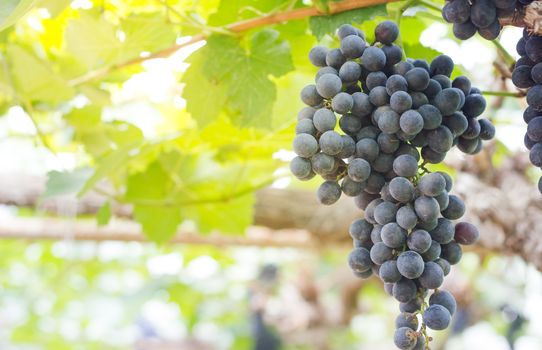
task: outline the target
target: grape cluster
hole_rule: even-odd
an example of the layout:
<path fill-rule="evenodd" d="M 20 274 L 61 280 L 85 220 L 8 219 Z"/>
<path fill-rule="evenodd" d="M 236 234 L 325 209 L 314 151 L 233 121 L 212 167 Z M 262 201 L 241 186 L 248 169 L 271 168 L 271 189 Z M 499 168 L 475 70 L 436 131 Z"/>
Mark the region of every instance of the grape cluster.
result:
<path fill-rule="evenodd" d="M 457 196 L 449 194 L 452 184 L 451 178 L 443 173 L 430 173 L 425 166 L 429 163 L 440 163 L 454 146 L 469 155 L 481 151 L 482 141 L 494 138 L 495 128 L 487 119 L 478 119 L 486 107 L 485 99 L 465 76 L 450 79 L 455 63 L 447 56 L 441 55 L 429 63 L 424 60 L 404 60 L 401 48 L 394 44 L 399 34 L 397 24 L 385 20 L 375 28 L 375 43 L 368 46 L 363 32 L 347 23 L 337 30 L 341 48 L 329 49 L 322 46 L 315 46 L 309 53 L 309 60 L 319 68 L 314 84 L 306 85 L 301 92 L 301 99 L 307 106 L 299 111 L 293 148 L 297 155 L 290 164 L 291 172 L 300 180 L 308 180 L 319 174 L 324 180 L 316 192 L 321 204 L 332 205 L 344 194 L 353 197 L 357 206 L 365 212 L 365 218 L 354 221 L 349 229 L 355 246 L 349 257 L 349 264 L 356 275 L 362 278 L 378 275 L 385 283 L 386 290 L 401 302 L 401 314 L 397 320 L 396 345 L 401 349 L 427 349 L 426 327 L 437 329 L 447 328 L 456 303 L 450 293 L 436 290 L 431 296 L 427 305 L 424 301 L 429 289 L 438 290 L 451 265 L 457 263 L 461 256 L 460 244 L 472 244 L 478 236 L 477 228 L 467 223 L 453 224 L 464 214 L 464 204 Z M 423 315 L 418 325 L 418 314 Z"/>
<path fill-rule="evenodd" d="M 512 75 L 512 80 L 516 87 L 523 89 L 527 89 L 527 100 L 528 106 L 524 112 L 523 117 L 528 126 L 524 139 L 524 144 L 530 152 L 529 157 L 532 164 L 542 169 L 542 36 L 529 35 L 528 31 L 524 30 L 522 38 L 519 41 L 516 48 L 518 53 L 521 57 L 516 63 Z M 542 176 L 538 182 L 538 189 L 542 194 Z"/>
<path fill-rule="evenodd" d="M 448 22 L 453 24 L 453 32 L 456 37 L 461 40 L 465 40 L 470 38 L 478 32 L 482 37 L 488 40 L 493 40 L 498 37 L 502 28 L 499 19 L 501 18 L 517 16 L 520 12 L 522 8 L 534 0 L 447 0 L 445 5 L 442 10 L 442 16 Z"/>

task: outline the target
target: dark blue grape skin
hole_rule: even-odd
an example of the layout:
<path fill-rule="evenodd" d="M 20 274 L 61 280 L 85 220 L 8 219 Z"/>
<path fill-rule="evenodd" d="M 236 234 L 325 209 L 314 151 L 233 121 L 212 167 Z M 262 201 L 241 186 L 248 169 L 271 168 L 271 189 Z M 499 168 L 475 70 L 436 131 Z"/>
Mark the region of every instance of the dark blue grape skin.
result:
<path fill-rule="evenodd" d="M 440 75 L 444 75 L 450 78 L 452 71 L 453 73 L 454 65 L 453 60 L 449 56 L 445 55 L 439 55 L 433 59 L 430 65 L 430 70 L 431 76 Z"/>
<path fill-rule="evenodd" d="M 458 91 L 452 88 L 446 88 L 436 95 L 434 99 L 434 104 L 440 111 L 444 116 L 450 115 L 460 109 L 461 103 L 461 96 Z"/>
<path fill-rule="evenodd" d="M 496 17 L 493 22 L 487 27 L 483 28 L 478 28 L 478 32 L 480 36 L 487 40 L 493 40 L 497 39 L 502 29 L 502 27 L 498 19 Z"/>
<path fill-rule="evenodd" d="M 393 203 L 384 201 L 384 202 L 379 204 L 375 209 L 374 213 L 375 221 L 382 226 L 395 221 L 397 210 L 397 206 Z"/>
<path fill-rule="evenodd" d="M 446 155 L 446 153 L 442 153 L 436 152 L 427 146 L 421 148 L 421 154 L 424 160 L 432 164 L 437 164 L 443 161 Z"/>
<path fill-rule="evenodd" d="M 439 258 L 433 261 L 438 264 L 441 268 L 443 270 L 444 276 L 446 276 L 450 273 L 451 269 L 451 265 L 450 264 L 447 260 Z"/>
<path fill-rule="evenodd" d="M 452 23 L 464 23 L 469 19 L 470 15 L 470 8 L 471 6 L 468 0 L 455 0 L 447 2 L 446 3 L 442 10 L 443 17 L 447 22 Z"/>
<path fill-rule="evenodd" d="M 323 100 L 323 97 L 319 95 L 318 91 L 317 93 L 316 85 L 312 84 L 306 86 L 302 89 L 300 94 L 300 98 L 302 102 L 309 106 L 317 106 L 321 104 Z"/>
<path fill-rule="evenodd" d="M 379 275 L 382 281 L 386 283 L 395 283 L 401 279 L 402 277 L 398 269 L 397 268 L 397 262 L 394 260 L 389 260 L 385 262 L 380 266 Z"/>
<path fill-rule="evenodd" d="M 412 106 L 412 100 L 411 95 L 404 91 L 398 91 L 394 93 L 393 93 L 390 98 L 390 105 L 392 109 L 396 112 L 400 114 L 404 112 L 409 110 Z"/>
<path fill-rule="evenodd" d="M 440 153 L 445 153 L 449 151 L 452 147 L 453 143 L 453 135 L 447 127 L 444 126 L 440 126 L 435 129 L 428 131 L 427 136 L 428 146 L 434 151 Z"/>
<path fill-rule="evenodd" d="M 410 301 L 416 297 L 416 293 L 417 289 L 415 283 L 411 280 L 403 277 L 403 278 L 394 284 L 393 291 L 393 296 L 397 301 L 405 303 Z"/>
<path fill-rule="evenodd" d="M 299 111 L 297 116 L 297 120 L 300 121 L 304 119 L 308 119 L 312 120 L 314 115 L 316 111 L 316 109 L 312 107 L 308 106 L 307 106 L 305 107 L 304 107 L 300 110 Z"/>
<path fill-rule="evenodd" d="M 406 231 L 400 227 L 397 223 L 393 222 L 384 225 L 381 231 L 381 237 L 383 242 L 387 247 L 392 248 L 399 248 L 405 244 L 406 240 Z"/>
<path fill-rule="evenodd" d="M 426 262 L 423 271 L 421 275 L 418 279 L 422 287 L 429 289 L 435 289 L 439 288 L 442 284 L 444 279 L 444 274 L 442 269 L 436 262 L 430 261 L 431 262 Z"/>
<path fill-rule="evenodd" d="M 381 242 L 382 242 L 381 235 L 382 225 L 375 224 L 372 231 L 371 232 L 371 240 L 373 243 L 374 244 Z"/>
<path fill-rule="evenodd" d="M 372 263 L 370 258 L 370 254 L 368 250 L 364 248 L 357 248 L 352 250 L 348 258 L 348 262 L 351 269 L 356 272 L 363 272 L 371 269 Z"/>
<path fill-rule="evenodd" d="M 414 68 L 413 64 L 409 62 L 405 61 L 401 61 L 403 62 L 400 62 L 394 66 L 394 73 L 400 75 L 405 76 L 406 73 L 410 70 Z"/>
<path fill-rule="evenodd" d="M 393 165 L 394 170 L 397 175 L 405 177 L 411 177 L 417 175 L 418 165 L 418 160 L 413 156 L 409 154 L 405 154 L 399 156 L 394 160 Z"/>
<path fill-rule="evenodd" d="M 320 186 L 317 191 L 317 198 L 321 204 L 330 205 L 336 202 L 340 197 L 342 192 L 340 186 L 337 182 L 333 181 L 324 181 Z"/>
<path fill-rule="evenodd" d="M 400 130 L 400 125 L 399 121 L 400 117 L 398 113 L 392 110 L 390 110 L 383 113 L 382 114 L 377 123 L 379 128 L 384 132 L 389 134 L 393 134 Z"/>
<path fill-rule="evenodd" d="M 388 79 L 386 75 L 382 72 L 378 71 L 379 72 L 372 72 L 368 74 L 365 81 L 369 90 L 371 90 L 378 86 L 386 86 L 387 80 Z"/>
<path fill-rule="evenodd" d="M 381 265 L 386 261 L 390 260 L 393 256 L 393 250 L 387 246 L 382 242 L 379 242 L 374 244 L 370 251 L 370 257 L 373 263 L 378 264 L 376 265 Z"/>
<path fill-rule="evenodd" d="M 430 79 L 428 87 L 422 92 L 430 99 L 433 99 L 441 90 L 442 92 L 442 87 L 439 83 L 439 82 L 433 79 Z"/>
<path fill-rule="evenodd" d="M 387 79 L 386 84 L 386 89 L 389 95 L 392 96 L 395 92 L 400 91 L 404 91 L 405 93 L 408 89 L 408 84 L 405 78 L 402 76 L 398 74 L 394 74 Z"/>
<path fill-rule="evenodd" d="M 367 186 L 365 190 L 366 192 L 370 193 L 375 194 L 380 192 L 385 183 L 385 178 L 380 174 L 376 172 L 372 172 L 368 179 L 367 180 Z"/>
<path fill-rule="evenodd" d="M 432 240 L 430 248 L 425 252 L 421 254 L 424 260 L 427 261 L 433 261 L 439 258 L 441 253 L 441 245 L 437 242 Z"/>
<path fill-rule="evenodd" d="M 485 28 L 490 26 L 495 20 L 497 15 L 496 12 L 496 8 L 494 2 L 490 0 L 476 0 L 471 7 L 471 14 L 470 18 L 473 23 L 479 28 Z"/>
<path fill-rule="evenodd" d="M 533 81 L 537 84 L 542 84 L 542 62 L 540 62 L 533 66 L 531 70 L 531 77 Z"/>
<path fill-rule="evenodd" d="M 293 141 L 293 149 L 296 154 L 300 156 L 305 158 L 309 158 L 315 154 L 318 150 L 318 143 L 315 138 L 311 135 L 307 134 L 298 134 Z"/>
<path fill-rule="evenodd" d="M 399 255 L 397 261 L 397 267 L 401 275 L 409 279 L 414 279 L 420 277 L 424 271 L 424 263 L 423 259 L 419 254 L 414 251 L 409 251 L 407 250 Z"/>
<path fill-rule="evenodd" d="M 318 67 L 325 67 L 326 65 L 326 57 L 328 50 L 326 47 L 322 46 L 314 46 L 309 52 L 309 59 L 313 65 L 317 66 Z"/>
<path fill-rule="evenodd" d="M 478 229 L 474 225 L 467 222 L 460 222 L 455 225 L 454 232 L 454 240 L 458 243 L 464 245 L 470 245 L 475 243 L 479 238 L 479 233 Z"/>
<path fill-rule="evenodd" d="M 409 89 L 416 91 L 422 91 L 426 89 L 429 85 L 430 77 L 428 72 L 424 68 L 415 67 L 407 72 L 405 75 L 405 78 L 408 84 Z"/>
<path fill-rule="evenodd" d="M 432 241 L 431 235 L 425 230 L 418 229 L 414 231 L 408 236 L 407 243 L 409 249 L 421 254 L 425 253 L 431 247 Z"/>
<path fill-rule="evenodd" d="M 345 58 L 354 59 L 361 57 L 366 47 L 365 40 L 357 35 L 349 35 L 342 39 L 340 43 L 340 49 Z"/>
<path fill-rule="evenodd" d="M 431 173 L 424 176 L 419 180 L 418 184 L 418 188 L 421 193 L 425 195 L 430 197 L 434 197 L 441 193 L 445 190 L 446 184 L 446 180 L 438 173 Z"/>
<path fill-rule="evenodd" d="M 419 324 L 417 316 L 415 315 L 416 314 L 403 312 L 397 316 L 395 322 L 395 327 L 398 328 L 407 327 L 415 331 L 419 330 L 418 329 Z"/>
<path fill-rule="evenodd" d="M 455 299 L 451 293 L 445 290 L 440 289 L 436 291 L 430 296 L 429 301 L 429 305 L 440 305 L 446 308 L 452 317 L 454 315 L 457 309 L 457 304 Z"/>
<path fill-rule="evenodd" d="M 386 45 L 390 45 L 398 38 L 399 34 L 399 29 L 396 23 L 392 21 L 387 20 L 378 24 L 375 29 L 375 37 L 376 41 L 380 42 Z"/>
<path fill-rule="evenodd" d="M 408 110 L 402 113 L 399 121 L 401 130 L 408 135 L 416 135 L 423 129 L 424 125 L 424 120 L 420 113 L 414 110 Z"/>
<path fill-rule="evenodd" d="M 342 88 L 342 81 L 337 75 L 328 73 L 321 76 L 316 83 L 316 90 L 321 97 L 328 98 L 332 98 L 340 92 Z"/>
<path fill-rule="evenodd" d="M 454 237 L 455 232 L 455 228 L 453 223 L 449 220 L 445 218 L 439 218 L 438 223 L 436 228 L 430 232 L 432 239 L 436 241 L 441 244 L 446 244 L 452 241 Z"/>
<path fill-rule="evenodd" d="M 354 181 L 348 177 L 344 177 L 341 183 L 341 189 L 344 194 L 350 197 L 354 197 L 359 195 L 362 192 L 366 185 L 364 182 L 358 182 Z"/>
<path fill-rule="evenodd" d="M 460 260 L 462 256 L 462 250 L 459 244 L 453 241 L 449 243 L 444 245 L 441 245 L 441 252 L 440 257 L 446 260 L 452 265 L 457 264 Z"/>
<path fill-rule="evenodd" d="M 361 129 L 362 125 L 361 120 L 358 118 L 350 115 L 346 115 L 342 117 L 341 117 L 339 121 L 339 125 L 342 131 L 349 135 L 354 135 Z"/>
<path fill-rule="evenodd" d="M 397 328 L 394 334 L 394 343 L 396 347 L 402 350 L 412 350 L 416 344 L 417 340 L 417 333 L 413 330 L 407 327 Z"/>
<path fill-rule="evenodd" d="M 384 53 L 386 57 L 386 66 L 389 67 L 393 66 L 401 61 L 403 53 L 400 47 L 396 45 L 385 45 L 381 48 Z"/>
<path fill-rule="evenodd" d="M 400 302 L 399 308 L 401 312 L 414 313 L 420 310 L 423 303 L 423 299 L 419 297 L 417 297 L 407 302 Z"/>
<path fill-rule="evenodd" d="M 350 24 L 342 24 L 337 30 L 337 37 L 341 40 L 350 35 L 357 35 L 358 33 L 355 27 L 354 27 Z"/>
<path fill-rule="evenodd" d="M 471 94 L 465 97 L 465 103 L 462 110 L 466 117 L 475 118 L 482 114 L 486 107 L 486 101 L 484 97 L 480 94 Z"/>
<path fill-rule="evenodd" d="M 375 140 L 366 138 L 357 142 L 356 147 L 356 156 L 364 159 L 368 161 L 374 161 L 377 157 L 379 153 L 379 148 L 378 144 Z"/>
<path fill-rule="evenodd" d="M 465 21 L 467 22 L 461 23 L 454 23 L 453 26 L 453 30 L 454 36 L 461 40 L 466 40 L 472 37 L 476 34 L 477 31 L 477 27 L 469 20 Z"/>
<path fill-rule="evenodd" d="M 462 135 L 467 129 L 469 125 L 467 118 L 460 112 L 456 112 L 451 115 L 444 118 L 442 123 L 451 131 L 454 137 L 458 137 Z"/>
<path fill-rule="evenodd" d="M 536 110 L 541 111 L 542 111 L 542 85 L 536 85 L 529 89 L 527 93 L 527 102 L 530 106 Z"/>
<path fill-rule="evenodd" d="M 417 59 L 412 62 L 415 68 L 416 67 L 422 68 L 428 72 L 430 71 L 430 67 L 427 61 L 423 59 Z"/>
<path fill-rule="evenodd" d="M 478 122 L 480 126 L 480 133 L 479 135 L 482 140 L 490 140 L 494 138 L 496 133 L 496 131 L 495 127 L 488 119 L 482 118 L 483 119 L 478 119 Z"/>
<path fill-rule="evenodd" d="M 457 88 L 459 88 L 464 94 L 466 96 L 469 94 L 472 86 L 470 81 L 467 77 L 463 76 L 457 76 L 452 82 L 452 87 Z"/>
<path fill-rule="evenodd" d="M 379 48 L 374 46 L 370 46 L 365 49 L 361 57 L 362 65 L 368 70 L 372 72 L 379 71 L 385 67 L 386 63 L 386 57 L 383 51 Z"/>
<path fill-rule="evenodd" d="M 525 134 L 524 137 L 524 144 L 527 149 L 530 150 L 537 144 L 535 141 L 531 140 L 527 134 Z"/>
<path fill-rule="evenodd" d="M 407 179 L 403 177 L 394 177 L 389 183 L 389 191 L 392 198 L 399 202 L 405 203 L 409 202 L 413 199 L 415 190 L 411 182 Z M 411 221 L 407 218 L 406 218 L 400 218 L 403 219 Z M 408 215 L 407 213 L 402 215 Z M 404 208 L 403 212 L 406 210 Z M 399 215 L 397 212 L 397 216 Z"/>
<path fill-rule="evenodd" d="M 353 102 L 353 106 L 351 110 L 351 113 L 356 116 L 361 117 L 369 115 L 373 110 L 374 108 L 370 102 L 369 96 L 362 92 L 355 92 L 352 96 Z"/>
<path fill-rule="evenodd" d="M 465 207 L 464 203 L 460 198 L 455 195 L 450 195 L 449 198 L 449 204 L 447 208 L 443 211 L 442 210 L 442 215 L 446 218 L 452 220 L 456 220 L 460 218 L 464 215 L 465 211 Z"/>
<path fill-rule="evenodd" d="M 529 40 L 526 42 L 525 47 L 525 53 L 532 61 L 537 62 L 541 62 L 542 60 L 542 37 L 540 36 L 531 36 Z"/>
<path fill-rule="evenodd" d="M 378 86 L 374 88 L 369 92 L 369 101 L 375 106 L 383 106 L 389 103 L 390 98 L 384 86 Z"/>
<path fill-rule="evenodd" d="M 338 74 L 339 76 L 343 82 L 355 82 L 360 78 L 361 74 L 361 68 L 359 64 L 353 61 L 346 61 L 340 68 Z"/>
<path fill-rule="evenodd" d="M 373 225 L 364 219 L 359 219 L 352 222 L 349 228 L 349 233 L 352 238 L 361 241 L 365 241 L 370 239 L 371 232 L 373 228 Z"/>
<path fill-rule="evenodd" d="M 516 65 L 512 73 L 512 81 L 514 85 L 520 88 L 529 88 L 537 84 L 533 80 L 531 76 L 531 72 L 532 68 L 526 65 Z"/>
<path fill-rule="evenodd" d="M 449 325 L 451 321 L 451 316 L 449 311 L 442 305 L 435 304 L 429 306 L 424 312 L 422 317 L 424 322 L 428 328 L 435 330 L 442 330 L 446 329 Z"/>
<path fill-rule="evenodd" d="M 340 68 L 346 61 L 346 59 L 340 49 L 333 49 L 329 50 L 326 56 L 326 64 L 336 69 L 340 69 Z"/>
<path fill-rule="evenodd" d="M 382 152 L 390 154 L 396 152 L 400 145 L 400 142 L 396 136 L 392 134 L 380 133 L 377 138 L 377 142 L 381 151 Z"/>

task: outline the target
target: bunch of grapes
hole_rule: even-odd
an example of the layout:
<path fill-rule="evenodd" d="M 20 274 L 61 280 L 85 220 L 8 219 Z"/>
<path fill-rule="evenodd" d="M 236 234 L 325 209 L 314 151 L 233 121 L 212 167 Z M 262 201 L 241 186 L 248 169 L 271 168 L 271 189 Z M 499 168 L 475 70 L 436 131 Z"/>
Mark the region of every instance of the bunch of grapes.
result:
<path fill-rule="evenodd" d="M 395 23 L 386 20 L 375 28 L 375 43 L 368 46 L 363 32 L 348 24 L 337 29 L 341 48 L 331 49 L 316 45 L 309 53 L 309 60 L 319 68 L 314 84 L 308 85 L 301 90 L 301 100 L 308 105 L 299 112 L 293 148 L 297 155 L 290 164 L 291 172 L 301 180 L 311 179 L 318 173 L 324 180 L 317 191 L 318 200 L 327 206 L 335 203 L 343 193 L 354 198 L 356 205 L 365 212 L 365 218 L 354 221 L 349 229 L 355 247 L 349 257 L 349 264 L 356 275 L 365 279 L 376 273 L 384 282 L 386 290 L 401 303 L 401 314 L 397 320 L 395 343 L 401 349 L 427 349 L 426 328 L 446 329 L 455 310 L 455 301 L 450 293 L 436 290 L 429 299 L 429 304 L 424 302 L 429 289 L 438 290 L 452 263 L 457 263 L 461 257 L 460 244 L 472 244 L 478 237 L 478 230 L 469 223 L 453 224 L 464 214 L 464 204 L 457 196 L 448 194 L 452 186 L 451 178 L 445 173 L 429 173 L 426 163 L 441 163 L 453 146 L 470 155 L 481 151 L 482 141 L 494 138 L 495 128 L 487 119 L 478 119 L 487 105 L 479 90 L 463 75 L 450 80 L 455 63 L 446 55 L 437 56 L 430 64 L 424 60 L 403 60 L 402 49 L 394 44 L 400 31 Z"/>
<path fill-rule="evenodd" d="M 516 62 L 512 76 L 512 80 L 515 86 L 521 89 L 527 89 L 527 98 L 528 107 L 523 113 L 524 120 L 527 124 L 527 131 L 524 138 L 524 145 L 530 150 L 529 157 L 532 164 L 542 169 L 542 36 L 530 35 L 525 28 L 522 38 L 519 41 L 516 48 L 518 53 L 522 57 Z M 538 182 L 538 189 L 542 194 L 542 176 Z"/>
<path fill-rule="evenodd" d="M 507 17 L 512 17 L 516 16 L 520 13 L 522 8 L 534 0 L 447 0 L 445 5 L 442 10 L 442 16 L 448 23 L 453 23 L 453 33 L 458 39 L 465 40 L 470 38 L 478 32 L 482 37 L 488 40 L 493 40 L 497 38 L 502 28 L 499 19 Z"/>
<path fill-rule="evenodd" d="M 521 58 L 516 62 L 512 75 L 512 80 L 515 86 L 520 89 L 527 89 L 527 102 L 529 106 L 524 112 L 524 120 L 528 125 L 524 140 L 524 144 L 530 152 L 529 156 L 532 164 L 542 169 L 542 36 L 531 35 L 528 30 L 524 29 L 522 38 L 517 43 L 517 51 Z M 497 38 L 502 28 L 499 22 L 499 18 L 517 16 L 521 14 L 523 8 L 533 2 L 533 0 L 448 0 L 443 8 L 442 15 L 445 20 L 453 24 L 454 35 L 461 40 L 465 40 L 473 36 L 477 31 L 485 39 L 492 40 Z M 542 176 L 538 182 L 538 189 L 542 194 Z"/>

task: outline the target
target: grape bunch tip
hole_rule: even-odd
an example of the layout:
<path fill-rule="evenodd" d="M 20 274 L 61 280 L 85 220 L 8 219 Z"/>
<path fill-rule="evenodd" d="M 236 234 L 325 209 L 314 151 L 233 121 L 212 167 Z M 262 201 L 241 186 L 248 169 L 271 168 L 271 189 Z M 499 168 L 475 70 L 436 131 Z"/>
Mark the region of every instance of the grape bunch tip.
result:
<path fill-rule="evenodd" d="M 308 56 L 312 64 L 319 68 L 314 83 L 303 87 L 300 98 L 307 105 L 298 112 L 293 149 L 297 155 L 290 163 L 291 172 L 300 180 L 308 180 L 318 175 L 324 179 L 316 194 L 320 203 L 331 206 L 344 194 L 352 198 L 365 215 L 351 223 L 349 231 L 354 247 L 348 257 L 348 264 L 357 277 L 368 278 L 375 274 L 383 281 L 386 292 L 399 301 L 401 314 L 397 317 L 394 343 L 400 349 L 429 349 L 428 329 L 441 330 L 447 328 L 456 309 L 456 303 L 452 294 L 440 288 L 452 265 L 457 264 L 463 255 L 461 245 L 474 244 L 480 234 L 475 226 L 466 222 L 454 223 L 465 214 L 465 205 L 459 197 L 450 193 L 453 185 L 452 178 L 444 172 L 430 172 L 426 165 L 440 163 L 454 146 L 466 154 L 476 154 L 481 150 L 483 141 L 494 138 L 495 129 L 490 121 L 479 117 L 486 108 L 485 99 L 467 77 L 459 76 L 450 80 L 455 65 L 450 57 L 442 54 L 431 61 L 404 59 L 402 49 L 394 43 L 400 34 L 398 26 L 393 21 L 384 21 L 375 26 L 375 44 L 366 43 L 364 32 L 348 24 L 341 25 L 337 32 L 341 47 L 330 49 L 320 45 L 311 49 Z"/>

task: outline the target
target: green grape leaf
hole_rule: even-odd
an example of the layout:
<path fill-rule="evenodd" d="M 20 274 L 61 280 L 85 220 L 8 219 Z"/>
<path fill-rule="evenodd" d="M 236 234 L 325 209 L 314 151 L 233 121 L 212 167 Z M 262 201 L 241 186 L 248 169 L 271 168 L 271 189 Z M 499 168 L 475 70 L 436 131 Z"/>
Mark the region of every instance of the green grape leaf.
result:
<path fill-rule="evenodd" d="M 47 64 L 20 47 L 15 45 L 8 46 L 8 55 L 11 71 L 16 89 L 18 94 L 31 101 L 40 101 L 56 103 L 70 99 L 74 94 L 74 89 L 47 65 Z"/>
<path fill-rule="evenodd" d="M 38 0 L 2 0 L 0 4 L 0 31 L 4 30 L 17 22 L 21 18 L 29 12 L 38 2 Z"/>
<path fill-rule="evenodd" d="M 195 221 L 198 226 L 200 233 L 206 234 L 219 229 L 221 233 L 242 235 L 253 220 L 254 205 L 255 201 L 254 194 L 250 193 L 239 197 L 210 203 L 187 206 L 182 209 L 183 215 L 188 218 Z"/>
<path fill-rule="evenodd" d="M 277 9 L 280 5 L 284 4 L 285 0 L 268 0 L 264 1 L 260 0 L 238 0 L 234 1 L 228 0 L 221 0 L 219 5 L 215 13 L 211 14 L 208 21 L 209 25 L 214 26 L 220 26 L 225 25 L 242 20 L 259 16 L 263 13 L 267 13 Z"/>
<path fill-rule="evenodd" d="M 91 168 L 80 168 L 69 172 L 65 171 L 62 172 L 58 171 L 51 171 L 46 175 L 48 177 L 45 190 L 41 196 L 42 199 L 46 199 L 62 195 L 75 194 L 80 191 L 91 176 L 93 172 Z"/>
<path fill-rule="evenodd" d="M 360 24 L 377 16 L 385 16 L 387 13 L 385 5 L 372 6 L 372 7 L 356 9 L 328 16 L 315 16 L 310 18 L 309 23 L 312 33 L 320 40 L 327 34 L 333 35 L 339 26 L 346 23 L 356 23 Z"/>
<path fill-rule="evenodd" d="M 91 68 L 119 63 L 138 57 L 144 52 L 153 52 L 173 44 L 176 38 L 173 27 L 165 22 L 161 15 L 157 15 L 136 16 L 125 19 L 121 22 L 120 29 L 122 35 L 117 35 L 117 28 L 102 18 L 98 18 L 87 15 L 71 20 L 66 31 L 66 40 L 67 50 L 79 60 Z"/>
<path fill-rule="evenodd" d="M 204 126 L 216 119 L 223 108 L 227 107 L 231 118 L 238 126 L 253 126 L 267 128 L 271 126 L 272 107 L 276 97 L 276 89 L 274 83 L 269 79 L 270 75 L 279 77 L 294 69 L 290 53 L 290 49 L 288 43 L 280 38 L 277 31 L 267 29 L 255 33 L 250 40 L 249 46 L 246 50 L 241 47 L 239 41 L 229 37 L 215 35 L 209 38 L 207 45 L 194 54 L 191 61 L 192 66 L 188 70 L 183 78 L 185 85 L 184 97 L 187 101 L 187 109 L 200 124 Z M 201 81 L 203 75 L 206 81 Z"/>
<path fill-rule="evenodd" d="M 38 6 L 41 7 L 46 8 L 53 18 L 59 15 L 64 9 L 70 5 L 71 1 L 72 0 L 40 0 Z"/>
<path fill-rule="evenodd" d="M 142 225 L 144 233 L 152 240 L 161 243 L 166 241 L 175 235 L 178 226 L 182 220 L 179 208 L 172 206 L 168 207 L 166 206 L 146 204 L 143 202 L 155 201 L 159 203 L 167 200 L 174 189 L 175 185 L 171 177 L 159 162 L 155 161 L 149 165 L 145 171 L 130 175 L 127 181 L 126 199 L 140 202 L 134 206 L 134 218 Z"/>
<path fill-rule="evenodd" d="M 97 222 L 98 226 L 104 226 L 108 224 L 110 220 L 112 215 L 111 210 L 111 203 L 108 201 L 101 206 L 96 215 Z"/>

